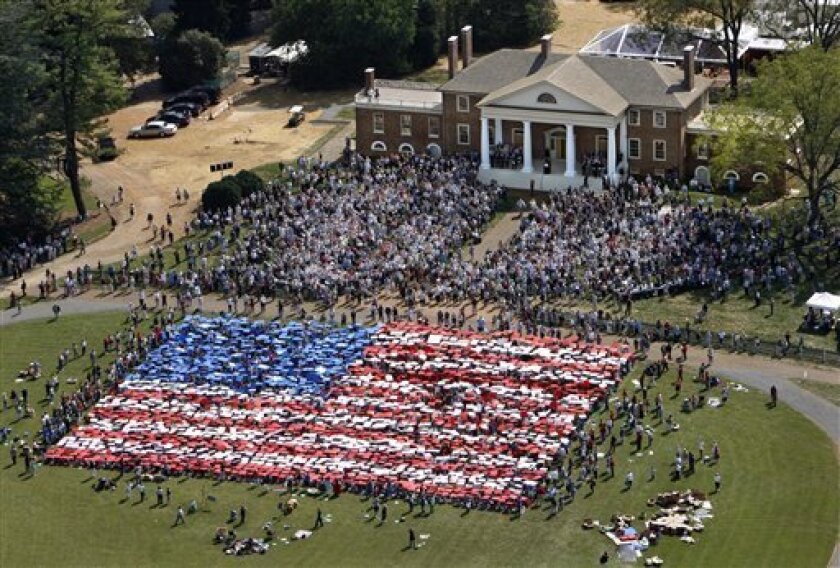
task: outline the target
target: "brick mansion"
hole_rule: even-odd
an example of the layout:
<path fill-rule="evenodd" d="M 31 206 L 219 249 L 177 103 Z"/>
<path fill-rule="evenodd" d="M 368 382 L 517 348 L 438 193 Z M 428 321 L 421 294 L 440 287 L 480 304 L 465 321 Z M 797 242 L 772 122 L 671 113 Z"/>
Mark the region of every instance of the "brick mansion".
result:
<path fill-rule="evenodd" d="M 709 182 L 708 151 L 698 137 L 709 132 L 701 117 L 708 104 L 712 80 L 696 72 L 694 46 L 685 47 L 681 67 L 644 60 L 551 52 L 552 36 L 542 37 L 539 50 L 503 49 L 474 59 L 470 25 L 448 40 L 448 80 L 441 85 L 376 79 L 373 67 L 365 71 L 365 87 L 355 96 L 357 150 L 374 155 L 395 152 L 426 152 L 434 155 L 473 152 L 481 156 L 480 176 L 513 187 L 561 187 L 582 182 L 582 177 L 619 179 L 623 175 L 656 175 Z"/>

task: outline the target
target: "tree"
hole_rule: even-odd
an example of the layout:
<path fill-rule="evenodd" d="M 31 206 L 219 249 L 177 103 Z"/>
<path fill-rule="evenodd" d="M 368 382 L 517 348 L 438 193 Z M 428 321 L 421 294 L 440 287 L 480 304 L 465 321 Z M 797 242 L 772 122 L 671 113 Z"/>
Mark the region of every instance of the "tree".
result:
<path fill-rule="evenodd" d="M 227 5 L 228 17 L 230 24 L 227 39 L 232 40 L 242 38 L 246 36 L 250 33 L 251 19 L 251 0 L 227 0 Z"/>
<path fill-rule="evenodd" d="M 441 51 L 439 17 L 438 8 L 440 3 L 436 0 L 419 0 L 417 7 L 417 22 L 412 51 L 412 61 L 415 68 L 425 68 L 435 64 Z"/>
<path fill-rule="evenodd" d="M 41 180 L 49 180 L 49 178 L 43 178 L 41 170 L 31 162 L 17 157 L 5 156 L 0 159 L 0 244 L 9 245 L 26 236 L 43 234 L 52 228 L 56 220 L 58 196 L 61 186 L 57 183 L 42 183 Z"/>
<path fill-rule="evenodd" d="M 840 50 L 823 51 L 817 47 L 811 47 L 759 64 L 759 74 L 739 100 L 729 102 L 709 114 L 709 123 L 719 134 L 711 139 L 713 154 L 712 166 L 717 172 L 745 165 L 762 164 L 779 168 L 802 182 L 807 189 L 810 206 L 809 224 L 820 220 L 820 198 L 828 188 L 837 189 L 840 184 Z"/>
<path fill-rule="evenodd" d="M 242 191 L 234 176 L 225 176 L 221 180 L 209 183 L 202 195 L 202 208 L 206 211 L 214 211 L 226 209 L 230 207 L 234 207 L 239 204 L 242 198 Z"/>
<path fill-rule="evenodd" d="M 295 65 L 294 81 L 304 87 L 335 87 L 358 82 L 364 68 L 373 64 L 384 76 L 404 73 L 412 69 L 411 50 L 415 34 L 415 10 L 412 2 L 396 0 L 287 0 L 276 4 L 272 15 L 273 19 L 272 42 L 277 45 L 304 38 L 309 45 L 309 55 Z"/>
<path fill-rule="evenodd" d="M 123 102 L 125 95 L 113 51 L 105 45 L 109 39 L 124 36 L 130 19 L 120 0 L 32 0 L 28 30 L 33 35 L 44 60 L 46 73 L 43 88 L 45 103 L 43 109 L 49 125 L 60 131 L 60 139 L 64 150 L 63 171 L 68 178 L 79 216 L 85 217 L 87 212 L 82 198 L 79 174 L 79 159 L 84 149 L 93 147 L 92 137 L 102 124 L 99 118 Z"/>
<path fill-rule="evenodd" d="M 242 170 L 233 176 L 233 180 L 240 186 L 242 198 L 247 197 L 254 193 L 264 190 L 265 185 L 264 181 L 255 173 L 249 170 Z"/>
<path fill-rule="evenodd" d="M 744 23 L 754 12 L 754 0 L 641 0 L 637 9 L 644 23 L 650 27 L 670 34 L 674 34 L 700 28 L 712 30 L 712 36 L 698 36 L 720 46 L 726 57 L 730 87 L 734 95 L 738 94 L 739 62 L 739 40 Z"/>
<path fill-rule="evenodd" d="M 759 14 L 759 23 L 775 37 L 794 42 L 803 41 L 811 45 L 817 45 L 827 51 L 840 42 L 840 5 L 834 0 L 767 0 Z"/>
<path fill-rule="evenodd" d="M 158 44 L 162 44 L 175 34 L 177 30 L 177 20 L 175 14 L 172 12 L 168 11 L 166 12 L 162 12 L 151 19 L 149 23 L 155 36 L 155 40 Z"/>
<path fill-rule="evenodd" d="M 221 40 L 227 39 L 231 24 L 229 9 L 227 0 L 175 0 L 172 9 L 176 17 L 178 30 L 182 32 L 188 30 L 195 29 L 207 32 Z"/>
<path fill-rule="evenodd" d="M 0 1 L 0 28 L 5 31 L 0 36 L 0 119 L 0 157 L 15 156 L 44 164 L 49 160 L 50 146 L 44 134 L 43 114 L 40 110 L 46 97 L 44 90 L 45 72 L 40 53 L 27 30 L 26 21 L 30 7 L 24 3 Z"/>
<path fill-rule="evenodd" d="M 543 35 L 553 32 L 558 26 L 557 10 L 553 0 L 522 0 L 515 2 L 507 0 L 485 0 L 478 2 L 471 0 L 445 0 L 446 22 L 443 34 L 450 35 L 468 24 L 473 26 L 475 50 L 485 52 L 505 47 L 521 47 L 533 44 Z"/>
<path fill-rule="evenodd" d="M 188 30 L 174 38 L 169 38 L 162 47 L 159 59 L 161 77 L 167 86 L 174 89 L 188 87 L 210 79 L 216 78 L 225 61 L 225 49 L 219 40 L 207 32 L 196 30 Z"/>

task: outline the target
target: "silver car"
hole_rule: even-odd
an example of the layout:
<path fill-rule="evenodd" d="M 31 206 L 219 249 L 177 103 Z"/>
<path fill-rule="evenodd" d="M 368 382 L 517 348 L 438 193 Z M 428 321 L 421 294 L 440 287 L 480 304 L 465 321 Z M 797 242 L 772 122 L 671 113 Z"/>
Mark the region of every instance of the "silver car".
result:
<path fill-rule="evenodd" d="M 128 135 L 129 138 L 144 138 L 157 137 L 174 136 L 178 129 L 177 125 L 160 121 L 151 121 L 143 125 L 134 127 L 130 131 Z"/>

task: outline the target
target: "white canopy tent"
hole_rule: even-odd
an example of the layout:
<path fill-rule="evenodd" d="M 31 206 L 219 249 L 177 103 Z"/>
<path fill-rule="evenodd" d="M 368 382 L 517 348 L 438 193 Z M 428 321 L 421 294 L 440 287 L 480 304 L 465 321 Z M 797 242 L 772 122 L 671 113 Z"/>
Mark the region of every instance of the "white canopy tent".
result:
<path fill-rule="evenodd" d="M 807 302 L 806 305 L 810 308 L 832 312 L 840 311 L 840 295 L 837 295 L 825 292 L 819 292 L 812 295 Z"/>

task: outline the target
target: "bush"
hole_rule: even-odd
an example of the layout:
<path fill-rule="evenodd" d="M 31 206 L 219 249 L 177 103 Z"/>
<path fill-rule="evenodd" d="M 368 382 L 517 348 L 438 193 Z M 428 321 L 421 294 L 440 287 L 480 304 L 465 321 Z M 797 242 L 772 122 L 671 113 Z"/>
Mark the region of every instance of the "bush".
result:
<path fill-rule="evenodd" d="M 245 198 L 256 192 L 263 190 L 265 186 L 264 181 L 255 173 L 249 170 L 242 170 L 233 176 L 235 181 L 239 186 L 241 190 L 241 196 Z"/>
<path fill-rule="evenodd" d="M 242 190 L 234 176 L 226 176 L 219 181 L 212 182 L 207 186 L 202 195 L 202 206 L 205 211 L 216 211 L 234 207 L 239 204 L 242 198 Z"/>

